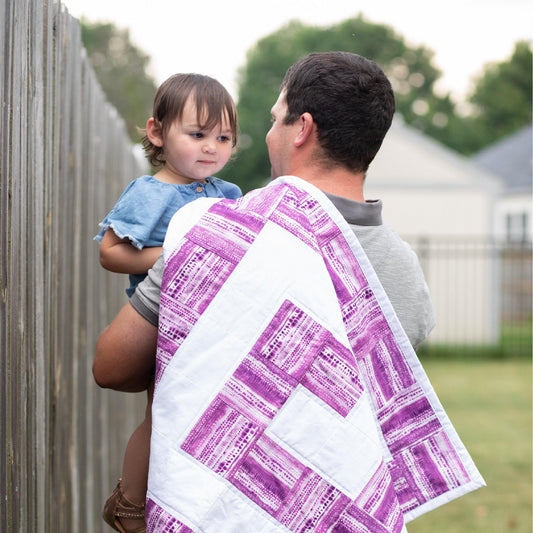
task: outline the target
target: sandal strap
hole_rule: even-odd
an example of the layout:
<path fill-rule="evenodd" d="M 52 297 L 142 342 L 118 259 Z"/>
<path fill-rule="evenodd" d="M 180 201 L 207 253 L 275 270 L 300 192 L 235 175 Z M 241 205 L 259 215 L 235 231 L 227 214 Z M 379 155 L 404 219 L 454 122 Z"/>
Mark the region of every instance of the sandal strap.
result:
<path fill-rule="evenodd" d="M 145 514 L 144 510 L 141 512 L 130 512 L 124 511 L 117 509 L 115 512 L 115 516 L 120 518 L 139 519 L 143 519 L 145 518 Z"/>
<path fill-rule="evenodd" d="M 121 480 L 119 480 L 119 497 L 116 505 L 115 512 L 115 516 L 120 518 L 141 519 L 145 519 L 145 503 L 139 504 L 134 503 L 126 497 L 122 491 L 121 484 Z"/>

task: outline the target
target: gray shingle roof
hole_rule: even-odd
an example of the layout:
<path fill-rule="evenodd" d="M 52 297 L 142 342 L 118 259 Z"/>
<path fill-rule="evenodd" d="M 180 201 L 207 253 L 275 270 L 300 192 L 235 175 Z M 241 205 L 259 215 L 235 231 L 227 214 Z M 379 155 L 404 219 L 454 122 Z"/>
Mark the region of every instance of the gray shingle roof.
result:
<path fill-rule="evenodd" d="M 505 183 L 507 192 L 531 192 L 532 188 L 532 126 L 526 126 L 520 130 L 485 148 L 473 156 L 473 160 L 482 167 L 496 175 L 501 177 Z"/>
<path fill-rule="evenodd" d="M 404 123 L 400 116 L 395 116 L 391 129 L 386 136 L 382 146 L 374 161 L 370 165 L 366 187 L 369 192 L 376 187 L 397 188 L 431 188 L 440 187 L 461 189 L 472 188 L 489 191 L 502 188 L 502 181 L 500 177 L 477 164 L 470 158 L 463 156 L 416 129 Z"/>

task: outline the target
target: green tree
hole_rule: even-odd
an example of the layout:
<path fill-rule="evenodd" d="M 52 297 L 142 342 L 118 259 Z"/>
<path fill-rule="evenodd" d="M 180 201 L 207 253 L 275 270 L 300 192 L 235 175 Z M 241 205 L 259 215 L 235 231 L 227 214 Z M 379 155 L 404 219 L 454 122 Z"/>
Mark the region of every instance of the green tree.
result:
<path fill-rule="evenodd" d="M 245 191 L 262 185 L 271 174 L 264 139 L 270 125 L 270 109 L 276 100 L 280 84 L 288 67 L 307 53 L 343 50 L 354 52 L 374 60 L 381 66 L 390 78 L 395 90 L 398 110 L 407 122 L 414 122 L 421 116 L 415 112 L 416 105 L 446 108 L 446 99 L 439 103 L 433 91 L 434 84 L 441 74 L 432 64 L 433 52 L 423 46 L 411 47 L 389 26 L 367 22 L 360 14 L 359 16 L 328 27 L 307 26 L 297 21 L 293 21 L 272 34 L 262 39 L 248 52 L 246 64 L 239 72 L 239 86 L 238 109 L 241 134 L 241 141 L 238 154 L 234 162 L 225 168 L 221 176 L 239 183 Z"/>
<path fill-rule="evenodd" d="M 487 144 L 513 132 L 532 121 L 532 57 L 531 43 L 526 41 L 520 41 L 515 44 L 514 51 L 509 59 L 501 62 L 488 64 L 481 75 L 477 80 L 474 90 L 469 100 L 477 109 L 475 117 L 480 129 L 487 131 Z"/>
<path fill-rule="evenodd" d="M 83 18 L 81 22 L 82 40 L 92 64 L 97 78 L 109 102 L 114 106 L 125 121 L 132 141 L 136 142 L 141 138 L 136 127 L 144 127 L 147 119 L 151 116 L 153 101 L 156 90 L 155 82 L 147 73 L 150 57 L 130 42 L 129 30 L 117 28 L 114 24 L 110 23 L 89 22 Z"/>
<path fill-rule="evenodd" d="M 532 66 L 531 42 L 518 42 L 510 60 L 488 65 L 476 82 L 469 100 L 473 107 L 467 116 L 457 112 L 457 106 L 449 94 L 441 96 L 434 92 L 435 83 L 441 76 L 441 72 L 433 64 L 434 52 L 423 46 L 411 46 L 389 26 L 368 22 L 360 15 L 329 27 L 307 26 L 298 21 L 293 21 L 257 42 L 248 52 L 245 65 L 240 69 L 238 108 L 241 137 L 237 156 L 219 175 L 224 178 L 235 181 L 246 191 L 262 185 L 269 179 L 270 169 L 264 138 L 270 126 L 270 109 L 277 97 L 281 81 L 288 67 L 307 53 L 343 50 L 354 52 L 374 60 L 381 66 L 390 79 L 395 92 L 397 110 L 405 122 L 461 153 L 469 155 L 500 138 L 531 122 Z"/>
<path fill-rule="evenodd" d="M 510 57 L 502 62 L 487 64 L 478 78 L 474 80 L 474 87 L 467 100 L 473 107 L 466 116 L 457 113 L 455 104 L 445 99 L 433 100 L 433 105 L 440 106 L 446 105 L 447 109 L 433 107 L 426 113 L 411 122 L 416 127 L 448 146 L 465 155 L 469 155 L 532 122 L 532 58 L 531 43 L 519 41 Z"/>

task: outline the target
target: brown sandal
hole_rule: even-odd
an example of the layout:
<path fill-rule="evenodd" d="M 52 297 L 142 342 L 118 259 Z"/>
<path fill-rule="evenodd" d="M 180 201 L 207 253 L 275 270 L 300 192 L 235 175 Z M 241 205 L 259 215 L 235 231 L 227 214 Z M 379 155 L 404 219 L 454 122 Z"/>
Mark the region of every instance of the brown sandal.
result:
<path fill-rule="evenodd" d="M 145 519 L 145 507 L 144 502 L 142 505 L 136 504 L 127 499 L 124 495 L 121 488 L 121 479 L 119 479 L 117 486 L 106 502 L 104 508 L 102 516 L 105 522 L 118 532 L 123 533 L 146 533 L 146 526 L 133 530 L 126 530 L 119 520 L 120 518 L 141 519 Z"/>

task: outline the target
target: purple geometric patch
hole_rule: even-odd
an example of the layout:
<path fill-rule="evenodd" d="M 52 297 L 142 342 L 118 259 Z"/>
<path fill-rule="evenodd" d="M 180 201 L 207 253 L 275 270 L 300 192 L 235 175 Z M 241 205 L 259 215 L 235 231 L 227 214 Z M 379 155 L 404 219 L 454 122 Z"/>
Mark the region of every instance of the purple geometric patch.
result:
<path fill-rule="evenodd" d="M 298 383 L 295 379 L 288 375 L 267 359 L 249 354 L 242 362 L 220 392 L 220 397 L 229 405 L 240 412 L 255 424 L 265 428 L 269 424 L 290 395 Z"/>
<path fill-rule="evenodd" d="M 402 523 L 402 527 L 392 529 L 384 525 L 374 517 L 364 511 L 356 505 L 351 505 L 342 515 L 339 520 L 331 530 L 331 533 L 400 533 L 403 526 L 403 520 Z"/>
<path fill-rule="evenodd" d="M 185 242 L 176 254 L 175 260 L 170 261 L 170 265 L 181 265 L 177 267 L 165 268 L 162 284 L 162 290 L 170 299 L 179 294 L 179 302 L 185 308 L 194 309 L 197 313 L 202 314 L 234 269 L 236 264 L 218 254 L 208 250 L 190 240 Z"/>
<path fill-rule="evenodd" d="M 296 488 L 291 495 L 291 500 L 287 501 L 285 507 L 278 512 L 276 518 L 291 531 L 300 533 L 307 532 L 327 532 L 334 525 L 351 502 L 350 498 L 311 470 L 305 469 L 299 481 Z"/>
<path fill-rule="evenodd" d="M 410 388 L 405 389 L 394 397 L 389 403 L 379 410 L 377 414 L 384 437 L 392 454 L 400 451 L 406 447 L 425 439 L 441 430 L 441 426 L 432 408 L 422 390 L 417 383 Z"/>
<path fill-rule="evenodd" d="M 187 239 L 201 247 L 219 256 L 230 263 L 236 264 L 241 260 L 258 233 L 263 227 L 265 222 L 261 217 L 257 217 L 228 208 L 226 204 L 221 202 L 214 205 L 202 219 L 202 225 L 197 225 L 192 228 L 187 235 Z"/>
<path fill-rule="evenodd" d="M 308 368 L 321 351 L 331 335 L 328 331 L 293 303 L 286 299 L 252 349 L 252 353 L 258 357 L 264 357 L 299 382 Z"/>
<path fill-rule="evenodd" d="M 392 404 L 397 395 L 401 395 L 415 384 L 415 378 L 403 355 L 395 343 L 393 333 L 383 336 L 379 342 L 375 343 L 370 351 L 358 359 L 359 367 L 362 373 L 366 378 L 365 383 L 370 383 L 369 392 L 377 411 L 389 403 Z"/>
<path fill-rule="evenodd" d="M 145 511 L 145 518 L 147 529 L 147 531 L 156 531 L 159 533 L 194 533 L 194 531 L 157 505 L 155 502 L 148 498 L 147 497 Z"/>
<path fill-rule="evenodd" d="M 343 317 L 346 327 L 349 339 L 354 351 L 354 354 L 357 360 L 366 356 L 383 337 L 391 334 L 390 328 L 374 295 L 373 291 L 368 286 L 363 286 L 359 291 L 348 297 L 346 304 L 342 306 Z"/>
<path fill-rule="evenodd" d="M 301 380 L 301 384 L 320 398 L 340 415 L 346 417 L 360 398 L 364 390 L 359 378 L 359 374 L 353 354 L 331 335 L 327 342 L 317 356 Z"/>
<path fill-rule="evenodd" d="M 362 511 L 370 515 L 389 531 L 396 531 L 401 530 L 403 523 L 403 515 L 393 486 L 391 482 L 391 477 L 388 469 L 384 462 L 380 466 L 376 471 L 364 489 L 354 501 L 354 505 Z"/>
<path fill-rule="evenodd" d="M 230 479 L 233 485 L 271 515 L 275 516 L 289 498 L 305 470 L 305 466 L 266 436 L 262 436 L 254 445 L 233 474 Z"/>
<path fill-rule="evenodd" d="M 160 302 L 159 326 L 156 365 L 156 370 L 155 383 L 159 383 L 164 371 L 177 350 L 184 340 L 198 319 L 200 315 L 192 309 L 184 306 L 177 300 L 169 297 L 162 292 Z"/>
<path fill-rule="evenodd" d="M 363 272 L 357 263 L 343 260 L 347 255 L 352 253 L 348 243 L 339 231 L 336 238 L 331 240 L 321 248 L 322 254 L 328 271 L 333 283 L 338 298 L 342 308 L 358 293 L 364 288 L 366 288 L 368 284 Z"/>
<path fill-rule="evenodd" d="M 292 531 L 296 532 L 313 531 L 325 531 L 337 521 L 344 510 L 351 502 L 349 498 L 295 458 L 269 438 L 265 436 L 258 440 L 230 479 L 231 483 L 256 504 Z"/>
<path fill-rule="evenodd" d="M 470 478 L 445 432 L 441 430 L 429 438 L 403 450 L 395 456 L 394 460 L 389 466 L 389 470 L 394 483 L 394 488 L 403 512 L 407 512 L 432 499 L 446 492 L 469 482 Z"/>
<path fill-rule="evenodd" d="M 236 467 L 248 450 L 262 433 L 263 428 L 254 423 L 225 403 L 221 397 L 217 396 L 200 418 L 198 422 L 182 444 L 181 448 L 207 467 L 225 478 L 232 469 Z"/>

